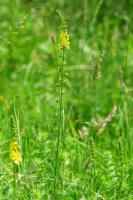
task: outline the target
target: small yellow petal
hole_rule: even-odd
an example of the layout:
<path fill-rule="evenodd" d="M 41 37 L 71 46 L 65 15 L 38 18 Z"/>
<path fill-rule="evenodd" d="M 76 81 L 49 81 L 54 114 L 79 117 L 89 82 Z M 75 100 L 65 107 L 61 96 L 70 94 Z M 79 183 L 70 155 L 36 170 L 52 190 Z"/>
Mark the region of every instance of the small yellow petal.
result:
<path fill-rule="evenodd" d="M 62 31 L 60 34 L 60 44 L 59 45 L 61 49 L 65 48 L 69 49 L 70 47 L 69 48 L 70 43 L 69 40 L 69 36 L 67 32 L 67 29 L 66 31 Z"/>
<path fill-rule="evenodd" d="M 18 165 L 18 163 L 19 165 L 22 160 L 21 154 L 20 153 L 20 149 L 19 145 L 17 141 L 11 141 L 10 143 L 9 150 L 9 154 L 10 158 L 14 163 Z"/>

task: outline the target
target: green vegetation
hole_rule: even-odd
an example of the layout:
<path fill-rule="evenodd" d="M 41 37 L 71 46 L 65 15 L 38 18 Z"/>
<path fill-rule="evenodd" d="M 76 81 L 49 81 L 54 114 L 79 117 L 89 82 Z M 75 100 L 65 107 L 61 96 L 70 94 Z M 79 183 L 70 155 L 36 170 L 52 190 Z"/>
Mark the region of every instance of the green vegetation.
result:
<path fill-rule="evenodd" d="M 117 0 L 119 1 L 103 0 L 77 0 L 73 1 L 55 0 L 48 1 L 36 0 L 0 0 L 0 112 L 0 200 L 84 200 L 132 200 L 133 198 L 133 121 L 133 84 L 132 80 L 133 76 L 133 27 L 132 23 L 133 13 L 133 1 Z"/>

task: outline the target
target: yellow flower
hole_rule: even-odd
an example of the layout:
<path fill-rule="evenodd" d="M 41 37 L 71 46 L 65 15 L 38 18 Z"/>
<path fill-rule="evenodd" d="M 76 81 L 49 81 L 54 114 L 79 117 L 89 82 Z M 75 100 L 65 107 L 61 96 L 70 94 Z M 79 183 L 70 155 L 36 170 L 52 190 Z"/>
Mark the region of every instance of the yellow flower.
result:
<path fill-rule="evenodd" d="M 14 140 L 10 142 L 9 150 L 9 154 L 10 158 L 14 163 L 18 165 L 19 164 L 21 164 L 19 163 L 23 160 L 22 159 L 20 152 L 20 148 L 19 145 L 17 141 Z"/>
<path fill-rule="evenodd" d="M 59 44 L 61 49 L 65 48 L 69 49 L 70 47 L 69 48 L 70 43 L 69 40 L 69 36 L 67 32 L 67 30 L 63 31 L 60 33 L 60 44 Z"/>

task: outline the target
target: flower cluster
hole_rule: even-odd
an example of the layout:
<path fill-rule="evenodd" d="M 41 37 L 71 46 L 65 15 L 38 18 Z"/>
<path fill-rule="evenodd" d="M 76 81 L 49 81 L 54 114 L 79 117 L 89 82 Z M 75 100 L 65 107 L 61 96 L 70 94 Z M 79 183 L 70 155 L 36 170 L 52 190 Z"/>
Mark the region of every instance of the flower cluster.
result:
<path fill-rule="evenodd" d="M 69 40 L 69 36 L 66 29 L 65 31 L 62 30 L 60 34 L 60 44 L 59 42 L 60 49 L 66 48 L 69 49 L 70 47 L 69 48 L 70 43 Z"/>
<path fill-rule="evenodd" d="M 63 15 L 57 10 L 56 13 L 57 11 L 57 16 L 59 17 L 60 27 L 60 41 L 59 46 L 62 51 L 64 48 L 69 49 L 70 47 L 69 35 L 67 31 L 67 25 Z"/>
<path fill-rule="evenodd" d="M 19 165 L 21 163 L 22 159 L 20 151 L 20 148 L 18 142 L 14 140 L 13 139 L 10 143 L 9 152 L 10 159 L 16 164 Z"/>

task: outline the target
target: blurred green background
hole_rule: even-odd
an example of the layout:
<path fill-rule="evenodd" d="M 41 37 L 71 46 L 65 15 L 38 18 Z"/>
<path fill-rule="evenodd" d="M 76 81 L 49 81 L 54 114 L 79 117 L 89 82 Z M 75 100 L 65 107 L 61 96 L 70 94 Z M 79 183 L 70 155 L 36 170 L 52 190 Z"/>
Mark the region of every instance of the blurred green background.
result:
<path fill-rule="evenodd" d="M 65 116 L 65 131 L 66 137 L 75 134 L 79 137 L 78 131 L 82 129 L 85 123 L 87 127 L 93 120 L 97 121 L 108 116 L 114 105 L 117 105 L 117 113 L 110 124 L 105 129 L 101 137 L 97 137 L 97 130 L 93 127 L 89 127 L 97 145 L 98 151 L 109 150 L 116 156 L 117 161 L 118 139 L 122 133 L 125 146 L 124 145 L 127 162 L 127 166 L 131 178 L 132 174 L 132 163 L 133 99 L 133 26 L 132 22 L 133 18 L 133 0 L 78 0 L 68 1 L 62 0 L 9 0 L 0 0 L 0 105 L 1 163 L 4 160 L 9 163 L 7 144 L 11 138 L 10 131 L 10 115 L 14 112 L 14 108 L 19 113 L 20 121 L 20 127 L 22 135 L 24 148 L 23 153 L 27 159 L 26 166 L 29 167 L 35 155 L 41 159 L 42 154 L 46 158 L 52 159 L 52 152 L 49 156 L 49 149 L 54 148 L 52 141 L 56 138 L 57 110 L 57 74 L 56 70 L 60 63 L 58 47 L 59 39 L 59 22 L 56 12 L 57 9 L 63 14 L 67 22 L 70 39 L 70 50 L 65 53 L 65 72 L 69 74 L 65 78 L 66 83 L 64 96 Z M 90 74 L 92 67 L 92 56 L 96 57 L 94 62 L 99 63 L 103 49 L 105 53 L 101 68 L 102 76 L 100 80 L 96 78 L 95 73 L 92 80 L 90 80 Z M 68 149 L 72 150 L 74 144 L 70 142 L 68 137 Z M 43 153 L 43 146 L 46 141 L 50 142 Z M 132 183 L 130 179 L 126 186 L 125 192 Z M 80 167 L 73 172 L 78 175 Z M 86 157 L 85 153 L 79 150 L 79 153 Z M 52 35 L 55 39 L 55 45 L 51 39 Z M 78 199 L 82 195 L 78 195 L 72 199 Z M 48 175 L 51 169 L 46 169 Z M 130 200 L 133 197 L 126 197 Z M 44 178 L 40 178 L 40 183 L 43 179 Z M 87 144 L 87 138 L 84 142 Z M 36 195 L 36 199 L 40 199 Z M 107 195 L 107 198 L 112 198 Z M 53 187 L 49 185 L 49 188 Z M 49 166 L 49 161 L 47 160 Z"/>

